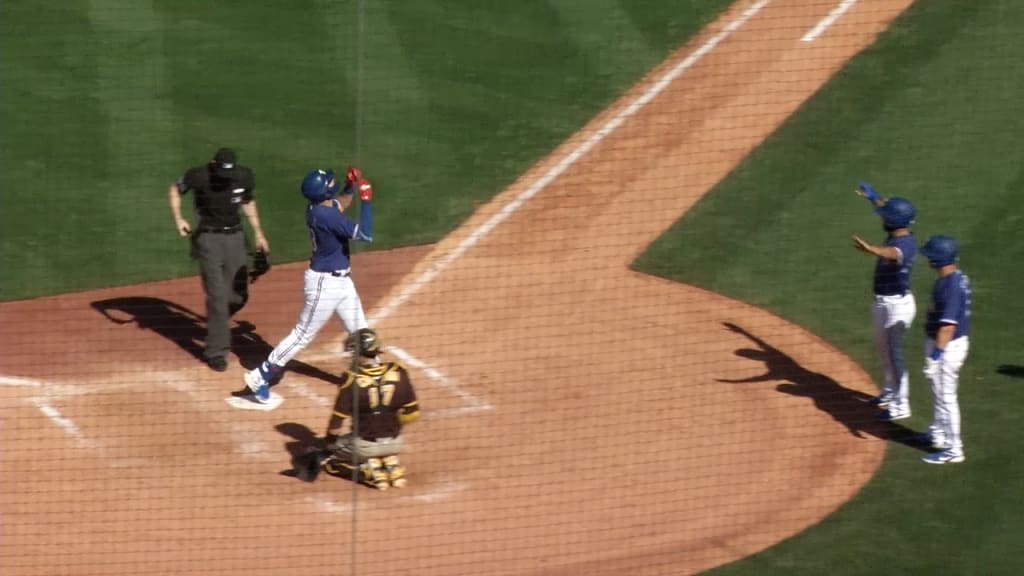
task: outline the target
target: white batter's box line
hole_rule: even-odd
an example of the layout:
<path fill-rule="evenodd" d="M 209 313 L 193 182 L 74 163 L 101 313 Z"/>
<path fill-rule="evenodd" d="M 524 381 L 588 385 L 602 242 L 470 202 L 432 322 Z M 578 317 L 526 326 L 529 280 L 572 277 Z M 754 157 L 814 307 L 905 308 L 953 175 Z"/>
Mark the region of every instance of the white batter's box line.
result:
<path fill-rule="evenodd" d="M 400 503 L 435 503 L 447 500 L 467 489 L 467 485 L 457 482 L 443 481 L 424 487 L 413 484 L 406 488 L 394 489 L 381 493 L 369 487 L 365 487 L 365 494 L 359 494 L 359 508 L 365 508 L 372 504 L 372 500 L 376 497 L 385 498 L 390 501 L 396 500 Z M 311 504 L 321 511 L 332 514 L 351 514 L 355 507 L 349 502 L 338 502 L 332 496 L 323 494 L 304 496 L 303 500 Z M 317 481 L 344 483 L 344 480 L 324 474 Z"/>
<path fill-rule="evenodd" d="M 48 398 L 42 397 L 32 397 L 31 402 L 60 429 L 82 447 L 91 448 L 97 448 L 98 446 L 95 441 L 89 440 L 72 420 L 64 416 L 54 407 L 50 403 Z"/>
<path fill-rule="evenodd" d="M 4 376 L 0 375 L 0 385 L 4 386 L 19 387 L 25 387 L 41 389 L 43 393 L 40 397 L 73 396 L 83 394 L 88 391 L 79 386 L 35 379 L 12 376 Z"/>
<path fill-rule="evenodd" d="M 430 379 L 440 385 L 442 389 L 459 399 L 465 406 L 451 410 L 468 410 L 472 412 L 491 410 L 493 406 L 486 400 L 466 390 L 453 379 L 447 376 L 437 369 L 413 356 L 404 350 L 395 346 L 386 346 L 385 350 L 399 358 L 406 364 L 421 371 Z"/>
<path fill-rule="evenodd" d="M 392 354 L 405 364 L 420 371 L 428 378 L 439 385 L 441 389 L 454 396 L 465 405 L 456 408 L 433 410 L 424 413 L 424 417 L 443 418 L 473 414 L 493 409 L 492 405 L 484 399 L 467 391 L 454 380 L 435 367 L 400 348 L 393 346 L 384 346 L 382 350 Z M 284 383 L 298 395 L 322 406 L 328 406 L 333 404 L 333 398 L 328 399 L 314 391 L 302 383 L 294 380 L 289 380 Z M 318 354 L 313 354 L 301 356 L 301 360 L 311 362 L 335 359 L 339 357 L 338 353 L 325 352 Z"/>
<path fill-rule="evenodd" d="M 156 383 L 190 395 L 196 397 L 199 391 L 194 381 L 176 372 L 144 372 L 144 382 L 138 378 L 119 377 L 119 381 L 87 381 L 76 384 L 72 384 L 12 376 L 0 376 L 0 386 L 29 387 L 40 389 L 42 393 L 38 396 L 52 398 L 119 392 L 125 390 L 142 391 L 149 384 Z"/>

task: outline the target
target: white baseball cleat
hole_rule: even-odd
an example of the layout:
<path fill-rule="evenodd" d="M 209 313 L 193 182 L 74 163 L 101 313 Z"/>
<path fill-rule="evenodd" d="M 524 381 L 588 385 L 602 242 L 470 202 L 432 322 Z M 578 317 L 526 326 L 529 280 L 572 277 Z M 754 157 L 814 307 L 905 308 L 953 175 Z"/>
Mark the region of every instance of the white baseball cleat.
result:
<path fill-rule="evenodd" d="M 922 458 L 925 463 L 935 464 L 960 463 L 965 461 L 965 454 L 961 451 L 955 451 L 951 449 L 947 449 L 939 452 L 930 453 Z"/>
<path fill-rule="evenodd" d="M 269 402 L 270 396 L 269 386 L 266 381 L 262 376 L 258 368 L 248 371 L 244 375 L 244 381 L 256 400 L 261 403 Z"/>
<path fill-rule="evenodd" d="M 882 420 L 891 421 L 906 419 L 911 417 L 911 411 L 909 407 L 900 407 L 890 404 L 888 408 L 879 414 L 878 418 Z"/>
<path fill-rule="evenodd" d="M 870 404 L 885 409 L 892 402 L 893 396 L 892 392 L 883 391 L 883 393 L 870 399 L 868 402 Z"/>

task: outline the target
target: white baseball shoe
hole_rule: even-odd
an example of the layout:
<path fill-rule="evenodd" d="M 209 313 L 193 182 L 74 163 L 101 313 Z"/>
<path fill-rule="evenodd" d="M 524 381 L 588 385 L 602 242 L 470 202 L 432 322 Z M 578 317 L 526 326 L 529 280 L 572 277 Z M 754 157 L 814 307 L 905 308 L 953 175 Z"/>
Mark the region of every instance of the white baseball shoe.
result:
<path fill-rule="evenodd" d="M 893 398 L 893 394 L 891 391 L 887 391 L 883 390 L 881 394 L 870 399 L 868 403 L 883 409 L 887 407 L 892 402 Z"/>
<path fill-rule="evenodd" d="M 911 411 L 909 406 L 902 407 L 890 404 L 887 409 L 880 413 L 878 416 L 879 420 L 892 421 L 906 419 L 911 417 Z"/>
<path fill-rule="evenodd" d="M 960 463 L 965 461 L 965 454 L 961 451 L 949 449 L 938 452 L 931 453 L 921 458 L 924 462 L 932 464 L 937 464 Z"/>
<path fill-rule="evenodd" d="M 270 398 L 269 385 L 261 374 L 259 368 L 245 372 L 244 377 L 245 384 L 253 394 L 257 402 L 264 403 L 268 402 Z"/>
<path fill-rule="evenodd" d="M 927 432 L 921 432 L 923 433 L 916 434 L 913 439 L 919 445 L 934 451 L 943 451 L 951 448 L 951 444 L 939 435 Z"/>

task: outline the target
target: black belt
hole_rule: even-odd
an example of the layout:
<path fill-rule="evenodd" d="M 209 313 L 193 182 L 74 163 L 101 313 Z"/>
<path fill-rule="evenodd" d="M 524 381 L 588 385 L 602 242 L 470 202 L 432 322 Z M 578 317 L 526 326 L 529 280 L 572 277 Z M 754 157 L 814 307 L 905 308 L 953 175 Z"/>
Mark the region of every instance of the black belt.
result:
<path fill-rule="evenodd" d="M 243 231 L 241 226 L 231 226 L 229 227 L 199 227 L 198 231 L 202 233 L 229 234 Z"/>
<path fill-rule="evenodd" d="M 346 277 L 350 276 L 350 270 L 338 270 L 340 271 L 336 271 L 330 272 L 330 275 L 334 277 Z"/>

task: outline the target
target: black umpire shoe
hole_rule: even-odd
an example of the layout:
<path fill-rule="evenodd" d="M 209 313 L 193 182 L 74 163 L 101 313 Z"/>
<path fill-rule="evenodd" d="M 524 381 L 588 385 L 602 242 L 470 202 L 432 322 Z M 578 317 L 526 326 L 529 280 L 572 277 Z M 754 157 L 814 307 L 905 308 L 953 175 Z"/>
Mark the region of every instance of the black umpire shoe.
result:
<path fill-rule="evenodd" d="M 227 361 L 225 357 L 213 357 L 206 360 L 210 368 L 218 372 L 222 372 L 226 371 L 228 366 Z"/>

